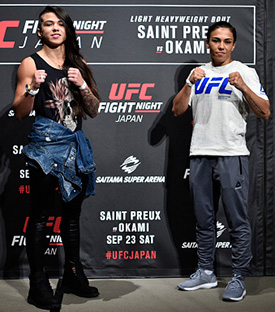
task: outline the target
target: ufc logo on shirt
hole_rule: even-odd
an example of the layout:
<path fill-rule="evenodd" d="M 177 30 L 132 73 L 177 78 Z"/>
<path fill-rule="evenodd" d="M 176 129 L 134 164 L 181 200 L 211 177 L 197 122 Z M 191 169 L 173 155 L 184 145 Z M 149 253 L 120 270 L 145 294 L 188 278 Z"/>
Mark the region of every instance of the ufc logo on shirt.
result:
<path fill-rule="evenodd" d="M 226 88 L 228 84 L 228 77 L 224 78 L 225 77 L 217 77 L 209 78 L 211 77 L 207 77 L 195 83 L 195 94 L 210 94 L 213 90 L 218 89 L 218 93 L 230 95 L 232 92 L 232 90 Z"/>

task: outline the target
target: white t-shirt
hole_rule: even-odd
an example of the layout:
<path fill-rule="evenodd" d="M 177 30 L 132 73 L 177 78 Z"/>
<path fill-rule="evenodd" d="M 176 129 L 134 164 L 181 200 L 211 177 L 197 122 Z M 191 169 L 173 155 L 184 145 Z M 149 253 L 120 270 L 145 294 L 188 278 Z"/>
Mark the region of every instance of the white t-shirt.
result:
<path fill-rule="evenodd" d="M 190 155 L 228 156 L 249 155 L 249 150 L 247 149 L 245 135 L 246 131 L 247 119 L 249 112 L 249 106 L 244 97 L 242 92 L 228 82 L 228 77 L 230 73 L 239 72 L 245 82 L 251 90 L 259 96 L 267 100 L 268 99 L 261 85 L 255 69 L 249 67 L 238 61 L 233 61 L 227 65 L 215 67 L 210 62 L 200 67 L 207 73 L 205 77 L 192 86 L 191 94 L 189 103 L 192 107 L 194 124 L 190 150 Z"/>

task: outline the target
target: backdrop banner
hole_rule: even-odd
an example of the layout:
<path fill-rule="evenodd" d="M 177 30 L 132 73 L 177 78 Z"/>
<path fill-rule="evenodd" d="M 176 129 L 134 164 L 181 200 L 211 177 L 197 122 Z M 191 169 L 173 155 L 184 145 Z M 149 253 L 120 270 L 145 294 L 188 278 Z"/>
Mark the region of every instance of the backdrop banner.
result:
<path fill-rule="evenodd" d="M 97 1 L 74 1 L 59 1 L 58 5 L 66 9 L 74 22 L 78 43 L 85 60 L 92 69 L 101 97 L 98 117 L 84 121 L 83 128 L 92 145 L 96 164 L 96 196 L 86 199 L 83 204 L 81 219 L 81 256 L 85 270 L 90 278 L 124 277 L 176 277 L 191 274 L 197 267 L 197 247 L 195 233 L 195 220 L 189 190 L 189 147 L 192 130 L 192 114 L 190 110 L 176 119 L 171 112 L 173 98 L 182 87 L 191 69 L 211 60 L 206 45 L 206 35 L 209 25 L 220 20 L 230 22 L 237 30 L 237 45 L 233 54 L 233 58 L 255 68 L 273 106 L 274 56 L 274 9 L 272 1 L 237 1 L 172 1 L 152 0 L 141 5 L 136 1 Z M 0 4 L 0 81 L 1 85 L 0 126 L 0 278 L 28 277 L 29 271 L 25 247 L 25 235 L 28 224 L 30 201 L 29 169 L 22 154 L 22 148 L 28 141 L 27 137 L 35 117 L 35 110 L 23 121 L 16 120 L 11 106 L 16 86 L 16 73 L 19 65 L 23 59 L 41 48 L 41 43 L 36 34 L 39 14 L 46 5 L 16 1 L 16 4 L 8 3 Z M 274 138 L 273 116 L 266 122 L 251 114 L 247 134 L 248 146 L 251 152 L 250 163 L 250 182 L 249 213 L 253 234 L 251 275 L 271 275 L 275 274 L 274 203 L 274 164 L 273 154 Z M 58 201 L 47 223 L 47 247 L 45 251 L 47 267 L 52 276 L 60 276 L 64 259 L 60 227 L 61 217 Z M 231 275 L 231 247 L 227 223 L 221 203 L 217 218 L 216 272 L 220 275 Z"/>

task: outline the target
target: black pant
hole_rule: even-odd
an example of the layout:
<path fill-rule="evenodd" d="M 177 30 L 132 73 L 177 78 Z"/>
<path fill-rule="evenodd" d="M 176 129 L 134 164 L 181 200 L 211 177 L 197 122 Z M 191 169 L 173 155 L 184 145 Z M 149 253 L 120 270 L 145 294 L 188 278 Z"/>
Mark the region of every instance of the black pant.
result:
<path fill-rule="evenodd" d="M 31 202 L 31 209 L 30 216 L 27 228 L 26 239 L 26 249 L 30 267 L 31 273 L 37 272 L 43 270 L 44 266 L 44 254 L 47 248 L 46 227 L 49 216 L 51 216 L 56 207 L 56 203 L 59 202 L 61 207 L 62 218 L 61 225 L 61 235 L 65 253 L 65 264 L 75 264 L 79 262 L 80 242 L 80 236 L 79 221 L 81 209 L 81 205 L 83 201 L 85 193 L 85 187 L 83 187 L 84 191 L 68 203 L 64 202 L 57 190 L 58 184 L 57 178 L 50 174 L 46 175 L 42 170 L 30 166 L 30 180 Z"/>

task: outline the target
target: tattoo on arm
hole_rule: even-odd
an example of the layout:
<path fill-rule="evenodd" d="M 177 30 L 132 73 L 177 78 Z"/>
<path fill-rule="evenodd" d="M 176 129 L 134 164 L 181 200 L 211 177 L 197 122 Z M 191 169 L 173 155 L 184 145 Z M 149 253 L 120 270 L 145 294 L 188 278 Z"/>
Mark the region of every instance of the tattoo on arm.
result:
<path fill-rule="evenodd" d="M 253 97 L 249 97 L 248 99 L 250 104 L 251 104 L 260 114 L 265 115 L 267 114 L 261 110 L 261 109 L 255 102 L 252 98 Z"/>
<path fill-rule="evenodd" d="M 98 98 L 94 96 L 90 89 L 87 86 L 83 91 L 82 97 L 83 99 L 84 109 L 87 114 L 92 117 L 94 117 L 97 115 L 100 101 L 99 100 Z"/>

